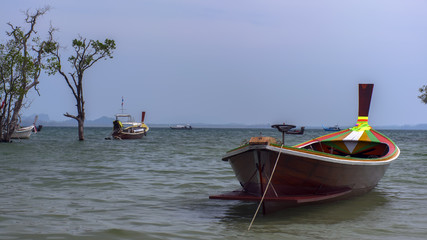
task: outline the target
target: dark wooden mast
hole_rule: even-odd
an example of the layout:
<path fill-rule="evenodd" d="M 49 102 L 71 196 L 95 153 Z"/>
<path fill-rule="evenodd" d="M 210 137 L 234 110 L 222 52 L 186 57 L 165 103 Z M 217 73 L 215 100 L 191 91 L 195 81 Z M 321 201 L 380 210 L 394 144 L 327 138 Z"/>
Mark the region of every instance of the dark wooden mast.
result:
<path fill-rule="evenodd" d="M 359 84 L 359 111 L 358 116 L 361 117 L 368 117 L 371 100 L 374 84 Z"/>

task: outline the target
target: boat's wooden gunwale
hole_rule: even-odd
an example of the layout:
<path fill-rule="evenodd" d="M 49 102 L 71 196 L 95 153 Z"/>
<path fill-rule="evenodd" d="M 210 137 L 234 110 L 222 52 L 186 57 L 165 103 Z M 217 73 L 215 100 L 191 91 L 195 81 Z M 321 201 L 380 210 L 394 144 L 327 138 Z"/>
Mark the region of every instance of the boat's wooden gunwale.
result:
<path fill-rule="evenodd" d="M 365 164 L 374 165 L 383 165 L 388 164 L 399 156 L 400 152 L 396 145 L 396 150 L 394 154 L 385 157 L 369 159 L 365 158 L 348 157 L 340 156 L 328 153 L 320 152 L 308 149 L 305 149 L 288 146 L 281 146 L 273 144 L 265 145 L 252 145 L 246 144 L 228 152 L 221 160 L 227 161 L 231 157 L 242 153 L 248 151 L 258 149 L 265 149 L 286 154 L 312 158 L 323 161 L 354 165 L 367 165 Z"/>
<path fill-rule="evenodd" d="M 111 135 L 115 138 L 122 139 L 140 139 L 146 134 L 143 132 L 132 133 L 128 132 L 122 132 L 117 134 L 113 134 Z"/>

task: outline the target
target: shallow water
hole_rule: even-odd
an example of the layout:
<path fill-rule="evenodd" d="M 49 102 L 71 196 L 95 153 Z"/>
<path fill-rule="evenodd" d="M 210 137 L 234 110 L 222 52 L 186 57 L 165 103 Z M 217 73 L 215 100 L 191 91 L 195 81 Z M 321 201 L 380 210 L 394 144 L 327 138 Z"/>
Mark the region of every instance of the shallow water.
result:
<path fill-rule="evenodd" d="M 360 197 L 332 203 L 291 208 L 269 215 L 257 217 L 250 231 L 246 231 L 258 204 L 252 203 L 208 199 L 208 195 L 239 189 L 239 185 L 228 163 L 221 161 L 221 157 L 226 151 L 238 146 L 243 140 L 259 135 L 281 137 L 279 132 L 272 129 L 194 129 L 190 131 L 181 131 L 164 128 L 152 128 L 146 137 L 140 140 L 124 141 L 105 140 L 111 128 L 86 128 L 85 133 L 86 140 L 82 142 L 77 141 L 77 128 L 63 128 L 45 127 L 40 133 L 32 135 L 31 139 L 0 144 L 0 239 L 273 239 L 425 239 L 427 234 L 427 131 L 380 131 L 395 141 L 402 151 L 400 157 L 392 163 L 384 177 L 373 191 Z M 304 135 L 286 135 L 286 143 L 292 145 L 326 133 L 319 130 L 307 130 Z"/>

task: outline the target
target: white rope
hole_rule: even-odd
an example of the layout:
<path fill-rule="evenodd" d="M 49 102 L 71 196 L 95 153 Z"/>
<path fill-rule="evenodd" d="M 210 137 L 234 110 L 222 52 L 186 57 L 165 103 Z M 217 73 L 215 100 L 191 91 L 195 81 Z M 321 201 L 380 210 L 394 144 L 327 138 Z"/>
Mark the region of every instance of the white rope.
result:
<path fill-rule="evenodd" d="M 260 202 L 256 211 L 248 228 L 248 232 L 249 231 L 257 215 L 262 204 L 268 189 L 270 185 L 272 179 L 275 172 L 276 167 L 281 154 L 282 149 L 284 145 L 282 144 L 281 148 L 280 149 L 279 153 L 272 171 L 271 176 L 269 179 L 268 183 L 262 197 Z"/>

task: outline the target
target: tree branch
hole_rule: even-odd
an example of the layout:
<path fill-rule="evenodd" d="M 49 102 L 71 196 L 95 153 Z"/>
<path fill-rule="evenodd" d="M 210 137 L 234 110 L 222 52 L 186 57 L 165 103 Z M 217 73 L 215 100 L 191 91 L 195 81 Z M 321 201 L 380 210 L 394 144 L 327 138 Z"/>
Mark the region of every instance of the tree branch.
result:
<path fill-rule="evenodd" d="M 75 120 L 79 120 L 77 116 L 72 115 L 67 112 L 67 113 L 64 114 L 64 116 L 75 119 Z"/>

